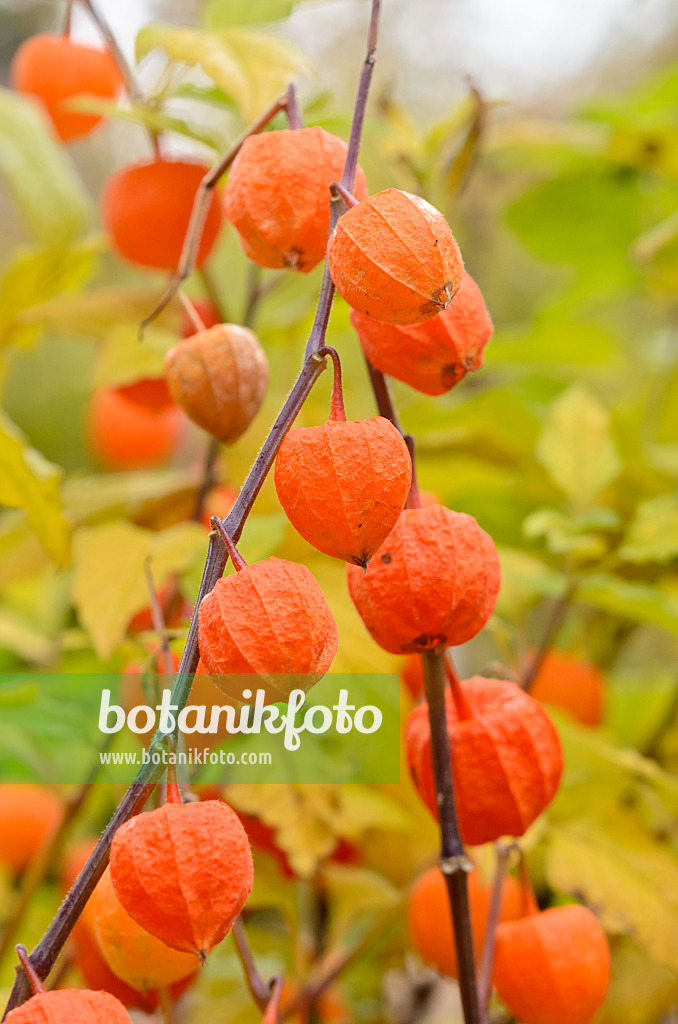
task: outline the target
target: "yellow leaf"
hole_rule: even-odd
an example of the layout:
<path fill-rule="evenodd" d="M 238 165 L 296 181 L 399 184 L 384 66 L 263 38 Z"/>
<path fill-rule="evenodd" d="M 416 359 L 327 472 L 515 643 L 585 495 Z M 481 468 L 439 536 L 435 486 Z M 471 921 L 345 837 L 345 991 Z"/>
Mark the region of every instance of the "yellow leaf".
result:
<path fill-rule="evenodd" d="M 663 965 L 657 964 L 628 939 L 620 939 L 613 944 L 612 955 L 612 977 L 609 991 L 599 1019 L 599 1024 L 654 1024 L 670 1011 L 678 999 L 678 976 Z"/>
<path fill-rule="evenodd" d="M 0 504 L 25 510 L 28 524 L 37 536 L 45 550 L 56 564 L 61 567 L 67 562 L 69 550 L 69 523 L 62 506 L 60 491 L 62 472 L 60 468 L 47 461 L 38 451 L 31 447 L 26 439 L 15 426 L 4 414 L 0 413 Z"/>
<path fill-rule="evenodd" d="M 148 327 L 144 334 L 143 341 L 140 342 L 138 324 L 119 324 L 110 329 L 104 337 L 94 371 L 93 387 L 116 387 L 137 381 L 144 378 L 155 378 L 164 376 L 164 358 L 166 353 L 177 341 L 176 335 L 166 331 Z"/>
<path fill-rule="evenodd" d="M 678 859 L 668 846 L 652 839 L 640 826 L 631 812 L 619 807 L 611 807 L 594 818 L 584 817 L 551 828 L 546 849 L 546 871 L 549 883 L 557 891 L 580 895 L 599 917 L 606 932 L 631 935 L 650 958 L 678 971 Z"/>
<path fill-rule="evenodd" d="M 330 855 L 336 844 L 337 836 L 332 825 L 340 795 L 340 787 L 332 785 L 318 785 L 308 786 L 283 784 L 277 785 L 240 785 L 227 787 L 226 798 L 235 808 L 258 817 L 276 832 L 276 843 L 287 855 L 293 869 L 300 877 L 310 877 L 323 859 Z"/>
<path fill-rule="evenodd" d="M 95 650 L 102 659 L 108 658 L 123 638 L 127 624 L 133 614 L 148 605 L 149 597 L 144 566 L 149 558 L 155 586 L 161 586 L 172 572 L 186 572 L 205 551 L 205 533 L 198 524 L 183 523 L 158 533 L 143 529 L 122 519 L 96 526 L 82 527 L 74 533 L 74 569 L 73 598 L 81 623 L 88 632 Z"/>
<path fill-rule="evenodd" d="M 323 878 L 329 898 L 330 912 L 329 947 L 338 946 L 355 923 L 382 913 L 398 905 L 401 901 L 401 897 L 397 889 L 388 882 L 380 873 L 351 865 L 329 863 L 323 870 Z"/>
<path fill-rule="evenodd" d="M 267 105 L 283 92 L 291 80 L 303 70 L 308 70 L 308 63 L 300 52 L 288 42 L 253 29 L 234 27 L 212 32 L 186 27 L 178 27 L 162 24 L 148 24 L 138 34 L 136 44 L 137 59 L 141 58 L 154 49 L 160 49 L 172 60 L 190 65 L 198 65 L 238 106 L 246 120 L 251 120 Z"/>
<path fill-rule="evenodd" d="M 622 466 L 611 434 L 609 414 L 597 397 L 582 385 L 574 384 L 566 389 L 552 405 L 546 424 L 537 444 L 537 455 L 556 485 L 577 505 L 585 505 L 620 473 Z"/>

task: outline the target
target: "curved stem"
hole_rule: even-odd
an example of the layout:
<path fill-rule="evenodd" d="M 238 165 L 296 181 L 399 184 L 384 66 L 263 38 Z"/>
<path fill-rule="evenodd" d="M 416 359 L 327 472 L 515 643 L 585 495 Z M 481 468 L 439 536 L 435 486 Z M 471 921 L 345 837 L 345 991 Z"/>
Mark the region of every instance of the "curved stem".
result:
<path fill-rule="evenodd" d="M 29 958 L 25 946 L 18 944 L 16 947 L 16 952 L 21 965 L 31 985 L 34 994 L 44 993 L 45 990 L 41 980 L 38 976 Z"/>
<path fill-rule="evenodd" d="M 223 541 L 233 565 L 237 572 L 247 567 L 247 563 L 243 557 L 238 551 L 232 539 L 225 528 L 224 524 L 218 516 L 213 516 L 210 521 L 212 528 L 217 530 Z"/>
<path fill-rule="evenodd" d="M 318 356 L 331 356 L 333 363 L 333 383 L 330 408 L 330 419 L 336 421 L 346 421 L 346 417 L 343 392 L 342 379 L 342 372 L 340 358 L 338 352 L 333 348 L 329 346 L 325 346 L 317 352 Z"/>
<path fill-rule="evenodd" d="M 232 933 L 237 953 L 245 974 L 245 977 L 250 994 L 260 1010 L 265 1011 L 271 996 L 271 989 L 259 972 L 247 939 L 241 916 L 239 914 L 235 919 L 232 929 Z"/>

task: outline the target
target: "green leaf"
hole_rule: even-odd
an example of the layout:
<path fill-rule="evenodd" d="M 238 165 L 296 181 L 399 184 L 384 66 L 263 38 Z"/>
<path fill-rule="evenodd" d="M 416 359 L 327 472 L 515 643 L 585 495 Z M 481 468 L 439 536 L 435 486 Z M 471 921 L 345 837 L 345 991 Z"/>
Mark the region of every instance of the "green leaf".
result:
<path fill-rule="evenodd" d="M 561 393 L 552 406 L 542 433 L 537 444 L 537 457 L 547 470 L 553 481 L 575 505 L 585 505 L 597 496 L 603 488 L 619 475 L 622 465 L 611 434 L 609 414 L 597 397 L 581 385 L 575 384 Z"/>
<path fill-rule="evenodd" d="M 115 102 L 93 97 L 81 97 L 68 104 L 69 108 L 85 113 L 93 113 L 141 125 L 150 130 L 159 134 L 169 132 L 190 138 L 218 151 L 224 150 L 225 140 L 223 133 L 214 133 L 204 127 L 190 123 L 182 118 L 169 115 L 162 111 L 151 106 L 138 104 L 122 107 Z"/>
<path fill-rule="evenodd" d="M 599 608 L 619 617 L 657 626 L 674 635 L 678 635 L 678 598 L 656 587 L 643 583 L 630 582 L 610 574 L 595 574 L 582 581 L 577 590 L 577 598 L 579 602 Z"/>
<path fill-rule="evenodd" d="M 675 968 L 678 945 L 678 860 L 667 846 L 655 840 L 643 830 L 631 812 L 620 808 L 609 808 L 594 818 L 587 816 L 550 829 L 546 853 L 546 871 L 549 884 L 558 891 L 581 895 L 597 914 L 607 932 L 631 935 L 652 959 Z"/>
<path fill-rule="evenodd" d="M 88 240 L 80 244 L 47 249 L 20 249 L 6 269 L 0 283 L 0 343 L 26 343 L 33 340 L 41 323 L 29 315 L 32 309 L 43 304 L 59 293 L 63 302 L 75 301 L 68 294 L 81 286 L 91 274 L 96 264 L 99 247 L 96 241 Z M 63 321 L 62 328 L 70 330 L 70 323 Z"/>
<path fill-rule="evenodd" d="M 323 878 L 330 900 L 331 913 L 328 940 L 328 945 L 332 947 L 340 946 L 353 926 L 360 922 L 364 927 L 366 922 L 398 905 L 401 900 L 400 893 L 379 873 L 360 867 L 338 864 L 328 864 L 323 871 Z"/>
<path fill-rule="evenodd" d="M 641 563 L 654 561 L 659 562 L 667 561 L 678 555 L 678 498 L 673 494 L 667 494 L 642 503 L 638 506 L 624 543 L 619 552 L 621 558 L 628 562 Z"/>
<path fill-rule="evenodd" d="M 164 24 L 149 24 L 143 28 L 137 36 L 136 46 L 137 60 L 155 49 L 160 49 L 172 60 L 192 66 L 198 66 L 226 93 L 233 98 L 246 120 L 251 120 L 268 104 L 284 91 L 291 80 L 310 67 L 300 52 L 288 42 L 262 33 L 241 28 L 230 28 L 214 32 L 208 32 L 186 27 L 176 27 Z"/>
<path fill-rule="evenodd" d="M 94 373 L 93 387 L 125 385 L 143 378 L 155 378 L 164 376 L 164 356 L 177 341 L 175 334 L 153 328 L 147 328 L 141 342 L 137 325 L 120 324 L 107 332 L 100 350 Z"/>
<path fill-rule="evenodd" d="M 502 581 L 496 610 L 500 616 L 513 620 L 530 607 L 545 597 L 558 598 L 565 592 L 565 580 L 562 575 L 549 567 L 536 556 L 515 548 L 499 547 L 502 576 Z"/>
<path fill-rule="evenodd" d="M 208 0 L 203 11 L 203 18 L 206 28 L 210 30 L 216 30 L 224 27 L 260 23 L 270 23 L 287 17 L 300 0 L 257 0 L 256 4 L 248 0 Z"/>
<path fill-rule="evenodd" d="M 94 474 L 90 476 L 75 476 L 66 481 L 63 488 L 63 499 L 73 522 L 77 524 L 100 518 L 106 512 L 107 518 L 122 517 L 135 518 L 147 502 L 172 499 L 190 489 L 194 493 L 199 485 L 199 477 L 195 471 L 171 469 L 157 469 L 153 471 L 103 474 Z"/>
<path fill-rule="evenodd" d="M 91 221 L 91 205 L 66 150 L 50 132 L 47 120 L 37 103 L 12 90 L 0 89 L 0 170 L 31 232 L 45 246 L 54 247 L 67 243 L 82 233 Z"/>
<path fill-rule="evenodd" d="M 121 642 L 127 625 L 133 614 L 148 605 L 149 599 L 144 566 L 148 558 L 155 585 L 160 587 L 170 574 L 187 570 L 205 552 L 205 531 L 199 524 L 183 523 L 160 532 L 148 531 L 121 519 L 96 526 L 78 528 L 73 539 L 74 575 L 72 597 L 81 622 L 90 635 L 95 650 L 102 659 L 108 658 Z"/>
<path fill-rule="evenodd" d="M 32 447 L 16 427 L 4 414 L 0 413 L 0 504 L 25 510 L 28 524 L 37 536 L 45 550 L 57 565 L 63 566 L 68 559 L 70 526 L 62 506 L 60 491 L 62 474 L 60 469 L 48 461 Z"/>
<path fill-rule="evenodd" d="M 59 295 L 48 301 L 35 300 L 17 318 L 17 324 L 28 326 L 39 325 L 51 328 L 55 331 L 86 335 L 98 338 L 104 335 L 110 329 L 124 324 L 137 329 L 142 320 L 151 312 L 159 297 L 159 290 L 155 288 L 122 288 L 110 287 L 93 290 L 73 296 Z M 170 330 L 178 330 L 179 318 L 175 308 L 166 308 L 154 322 L 155 329 L 160 327 Z"/>
<path fill-rule="evenodd" d="M 590 287 L 625 284 L 635 277 L 628 250 L 641 228 L 642 196 L 634 176 L 619 174 L 588 159 L 569 168 L 558 177 L 541 183 L 523 195 L 509 210 L 508 223 L 528 248 L 540 258 L 573 265 L 578 269 L 584 283 Z"/>
<path fill-rule="evenodd" d="M 561 787 L 549 812 L 551 819 L 559 822 L 579 818 L 583 806 L 590 806 L 615 799 L 626 798 L 640 786 L 649 787 L 658 795 L 667 811 L 673 816 L 678 810 L 678 779 L 672 774 L 662 769 L 655 760 L 645 757 L 635 750 L 618 746 L 599 731 L 578 723 L 560 709 L 551 708 L 550 712 L 556 723 L 563 746 L 566 769 Z"/>
<path fill-rule="evenodd" d="M 524 535 L 529 538 L 544 537 L 550 551 L 556 554 L 571 554 L 587 560 L 600 558 L 606 550 L 605 542 L 594 534 L 581 531 L 576 520 L 555 509 L 539 509 L 526 518 L 523 525 Z"/>
<path fill-rule="evenodd" d="M 658 964 L 629 939 L 619 939 L 614 944 L 612 952 L 613 956 L 612 976 L 600 1024 L 653 1024 L 666 1018 L 678 1000 L 678 977 L 675 972 L 664 964 Z"/>
<path fill-rule="evenodd" d="M 274 513 L 266 515 L 250 515 L 245 524 L 242 539 L 238 545 L 238 549 L 248 563 L 259 561 L 274 554 L 281 544 L 287 531 L 288 521 L 285 515 L 281 513 Z"/>

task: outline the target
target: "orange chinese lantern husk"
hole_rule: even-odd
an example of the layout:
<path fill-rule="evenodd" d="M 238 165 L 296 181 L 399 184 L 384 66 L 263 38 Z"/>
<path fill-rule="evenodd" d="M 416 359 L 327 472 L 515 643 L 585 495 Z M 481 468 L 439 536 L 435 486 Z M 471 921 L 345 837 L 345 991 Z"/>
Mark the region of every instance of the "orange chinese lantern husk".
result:
<path fill-rule="evenodd" d="M 63 807 L 57 796 L 45 787 L 26 784 L 2 784 L 0 788 L 0 864 L 6 865 L 13 872 L 22 871 L 40 851 L 59 824 L 63 813 Z"/>
<path fill-rule="evenodd" d="M 610 978 L 610 956 L 606 937 L 596 917 L 584 906 L 571 904 L 531 914 L 516 921 L 502 923 L 497 928 L 493 979 L 498 995 L 514 1015 L 525 1024 L 588 1024 L 604 1000 Z"/>
<path fill-rule="evenodd" d="M 351 322 L 357 333 L 364 352 L 372 365 L 382 372 L 400 380 L 424 394 L 439 395 L 446 392 L 469 372 L 476 370 L 482 365 L 484 349 L 493 332 L 493 326 L 479 288 L 468 273 L 464 273 L 462 282 L 450 305 L 432 318 L 420 324 L 405 326 L 382 323 L 353 309 L 350 314 Z"/>
<path fill-rule="evenodd" d="M 172 397 L 198 425 L 221 441 L 232 442 L 238 439 L 249 426 L 263 402 L 268 381 L 268 362 L 256 336 L 246 328 L 232 324 L 219 324 L 181 341 L 168 352 L 165 358 L 165 375 Z"/>
<path fill-rule="evenodd" d="M 253 880 L 252 856 L 246 834 L 235 812 L 222 801 L 207 801 L 201 803 L 169 804 L 131 819 L 118 830 L 112 843 L 110 864 L 113 886 L 122 906 L 139 925 L 173 949 L 200 954 L 202 958 L 225 937 L 249 895 Z"/>
<path fill-rule="evenodd" d="M 318 550 L 356 565 L 364 566 L 393 529 L 408 497 L 411 481 L 411 458 L 400 432 L 382 416 L 364 420 L 352 421 L 331 419 L 322 426 L 292 429 L 286 436 L 280 448 L 275 464 L 275 485 L 281 505 L 295 529 Z"/>
<path fill-rule="evenodd" d="M 287 268 L 308 272 L 324 258 L 330 226 L 330 185 L 341 178 L 347 151 L 346 143 L 319 127 L 267 132 L 247 138 L 233 164 L 224 194 L 225 214 L 237 229 L 245 254 L 261 267 Z M 367 184 L 362 170 L 357 168 L 353 192 L 359 200 L 367 196 Z"/>
<path fill-rule="evenodd" d="M 135 264 L 161 270 L 177 270 L 195 198 L 202 180 L 209 168 L 198 163 L 178 160 L 154 159 L 124 167 L 107 178 L 101 197 L 102 220 L 114 248 L 120 256 Z M 205 223 L 196 257 L 196 266 L 202 266 L 210 254 L 220 231 L 222 218 L 219 195 L 211 190 Z"/>
<path fill-rule="evenodd" d="M 99 950 L 112 972 L 134 989 L 143 993 L 175 983 L 196 972 L 198 964 L 194 953 L 182 952 L 172 948 L 139 925 L 125 910 L 117 897 L 111 880 L 110 869 L 106 869 L 90 900 L 91 907 L 88 915 Z"/>
<path fill-rule="evenodd" d="M 254 674 L 270 685 L 278 701 L 286 699 L 292 688 L 309 689 L 329 668 L 337 649 L 337 627 L 318 584 L 309 570 L 300 564 L 272 557 L 241 569 L 218 581 L 214 589 L 202 601 L 199 614 L 199 644 L 202 663 L 216 685 L 231 695 L 238 678 L 229 680 L 229 673 L 245 677 Z M 256 689 L 257 678 L 248 684 Z"/>
<path fill-rule="evenodd" d="M 66 141 L 88 134 L 101 122 L 103 115 L 78 112 L 69 108 L 70 102 L 83 94 L 113 100 L 122 87 L 122 79 L 114 58 L 108 49 L 100 49 L 78 43 L 65 36 L 42 33 L 28 38 L 16 51 L 10 70 L 11 84 L 16 90 L 34 96 L 40 100 L 49 116 L 60 139 Z"/>
<path fill-rule="evenodd" d="M 562 750 L 557 730 L 544 708 L 512 682 L 474 677 L 458 685 L 467 711 L 461 711 L 450 693 L 446 693 L 446 712 L 451 745 L 455 796 L 460 832 L 464 843 L 477 845 L 506 836 L 520 836 L 554 798 L 563 770 Z M 412 777 L 420 795 L 433 814 L 437 816 L 436 792 L 432 766 L 428 704 L 422 703 L 409 716 L 406 731 L 406 748 Z"/>
<path fill-rule="evenodd" d="M 390 324 L 417 324 L 434 317 L 450 304 L 462 281 L 463 261 L 457 244 L 442 214 L 420 197 L 392 188 L 363 200 L 340 217 L 328 244 L 327 257 L 332 278 L 339 292 L 352 308 L 367 317 Z"/>
<path fill-rule="evenodd" d="M 122 1004 L 112 995 L 104 991 L 97 992 L 79 989 L 60 989 L 37 994 L 20 1006 L 10 1011 L 5 1019 L 8 1024 L 131 1024 L 130 1017 Z"/>
<path fill-rule="evenodd" d="M 422 508 L 404 510 L 394 529 L 364 571 L 354 566 L 348 566 L 348 584 L 351 597 L 369 632 L 384 649 L 392 653 L 413 653 L 466 642 L 482 629 L 494 608 L 500 585 L 500 564 L 494 543 L 470 515 L 454 512 L 438 504 Z"/>
<path fill-rule="evenodd" d="M 545 656 L 530 688 L 531 695 L 541 702 L 558 706 L 568 711 L 582 724 L 594 726 L 600 724 L 603 718 L 605 699 L 605 679 L 603 673 L 596 666 L 558 650 L 551 650 Z"/>

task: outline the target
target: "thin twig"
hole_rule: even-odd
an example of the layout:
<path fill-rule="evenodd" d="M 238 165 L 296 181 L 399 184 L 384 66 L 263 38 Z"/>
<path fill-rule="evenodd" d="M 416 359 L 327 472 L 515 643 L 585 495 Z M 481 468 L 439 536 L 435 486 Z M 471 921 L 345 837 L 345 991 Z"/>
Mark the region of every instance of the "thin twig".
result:
<path fill-rule="evenodd" d="M 555 640 L 569 610 L 575 596 L 578 583 L 574 582 L 570 584 L 562 597 L 555 602 L 545 628 L 541 641 L 533 658 L 524 673 L 521 682 L 522 688 L 528 693 L 533 684 L 546 656 Z"/>
<path fill-rule="evenodd" d="M 318 999 L 352 963 L 356 961 L 368 948 L 384 934 L 384 930 L 393 918 L 402 913 L 401 905 L 397 904 L 387 910 L 365 933 L 353 946 L 341 953 L 330 951 L 315 968 L 313 974 L 284 1008 L 283 1018 L 287 1019 Z"/>
<path fill-rule="evenodd" d="M 126 91 L 130 100 L 134 103 L 143 102 L 143 98 L 136 82 L 135 78 L 117 41 L 106 20 L 94 6 L 93 0 L 78 0 L 87 11 L 99 30 L 113 56 L 124 82 Z"/>
<path fill-rule="evenodd" d="M 199 274 L 206 296 L 216 310 L 217 316 L 220 323 L 227 323 L 231 322 L 231 317 L 227 305 L 218 289 L 208 268 L 203 266 L 199 270 Z"/>
<path fill-rule="evenodd" d="M 678 680 L 674 685 L 674 689 L 661 719 L 646 742 L 643 746 L 641 752 L 646 757 L 655 757 L 659 751 L 662 741 L 673 725 L 678 714 Z"/>
<path fill-rule="evenodd" d="M 348 145 L 347 155 L 340 184 L 351 193 L 353 191 L 366 108 L 373 72 L 378 34 L 381 0 L 372 0 L 372 6 L 365 58 L 361 69 Z M 313 326 L 307 343 L 306 354 L 310 354 L 322 347 L 327 329 L 334 292 L 334 286 L 326 260 L 321 287 L 320 297 Z M 330 200 L 330 237 L 345 204 L 340 196 L 332 196 Z"/>
<path fill-rule="evenodd" d="M 117 41 L 106 20 L 95 7 L 92 0 L 78 0 L 88 12 L 90 16 L 99 29 L 114 59 L 124 83 L 127 94 L 132 104 L 144 105 L 144 98 L 138 86 L 133 73 Z M 161 157 L 159 134 L 154 130 L 146 125 L 146 130 L 156 159 Z"/>
<path fill-rule="evenodd" d="M 247 939 L 242 919 L 239 915 L 234 921 L 232 932 L 237 954 L 243 968 L 248 989 L 259 1009 L 264 1012 L 271 996 L 271 988 L 258 971 L 252 952 Z"/>
<path fill-rule="evenodd" d="M 288 122 L 290 129 L 299 129 L 303 128 L 303 122 L 299 105 L 296 86 L 293 81 L 288 87 L 286 99 L 286 105 L 285 109 Z"/>
<path fill-rule="evenodd" d="M 440 866 L 446 881 L 453 925 L 459 973 L 459 984 L 465 1024 L 483 1024 L 484 1018 L 479 1004 L 468 890 L 467 873 L 473 869 L 463 847 L 457 820 L 451 764 L 451 748 L 447 725 L 445 697 L 446 675 L 444 649 L 423 652 L 422 657 L 431 736 L 431 748 L 441 840 Z"/>
<path fill-rule="evenodd" d="M 165 771 L 160 757 L 156 765 L 152 756 L 141 768 L 117 809 L 87 863 L 64 900 L 56 916 L 31 955 L 31 961 L 40 977 L 45 979 L 53 966 L 84 906 L 108 863 L 110 844 L 117 830 L 122 824 L 141 811 Z M 313 346 L 306 354 L 298 377 L 267 437 L 224 524 L 235 544 L 239 540 L 243 527 L 283 440 L 316 381 L 325 368 L 326 360 L 316 354 L 323 346 L 333 293 L 333 288 L 321 288 L 316 319 L 312 332 Z M 198 610 L 203 599 L 214 587 L 225 569 L 226 555 L 223 543 L 215 533 L 211 533 L 202 578 L 186 643 L 169 702 L 182 710 L 186 705 L 199 659 L 198 636 Z M 372 0 L 373 5 L 368 52 L 369 75 L 362 71 L 357 107 L 366 103 L 373 58 L 380 0 Z M 23 974 L 15 982 L 4 1015 L 30 997 Z M 362 116 L 355 115 L 347 161 L 354 151 L 356 161 L 362 126 Z M 158 730 L 151 743 L 149 754 L 167 749 L 169 738 Z M 317 323 L 324 324 L 324 330 L 318 330 Z M 346 169 L 341 181 L 346 183 Z"/>
<path fill-rule="evenodd" d="M 512 845 L 499 841 L 495 843 L 496 859 L 495 875 L 486 924 L 486 928 L 480 963 L 478 981 L 479 999 L 482 1011 L 486 1014 L 492 987 L 492 974 L 496 937 L 496 930 L 500 916 L 503 891 L 503 885 L 508 861 Z"/>
<path fill-rule="evenodd" d="M 403 436 L 406 435 L 399 421 L 390 393 L 387 381 L 383 373 L 375 368 L 365 355 L 365 360 L 370 382 L 375 398 L 378 410 L 380 415 L 390 420 Z"/>
<path fill-rule="evenodd" d="M 167 288 L 151 313 L 142 322 L 140 328 L 141 333 L 162 311 L 169 303 L 176 293 L 178 289 L 194 270 L 209 208 L 212 190 L 235 159 L 247 138 L 262 131 L 279 112 L 286 109 L 287 93 L 270 104 L 239 138 L 228 151 L 204 176 L 196 194 L 178 266 Z"/>
<path fill-rule="evenodd" d="M 241 321 L 243 326 L 251 328 L 260 304 L 263 299 L 273 292 L 286 277 L 286 273 L 282 271 L 276 273 L 265 282 L 261 282 L 261 268 L 256 264 L 251 264 L 249 286 L 246 306 Z"/>
<path fill-rule="evenodd" d="M 70 36 L 72 21 L 72 12 L 74 0 L 67 0 L 62 31 L 62 35 L 67 38 Z"/>
<path fill-rule="evenodd" d="M 150 557 L 144 560 L 144 569 L 149 596 L 149 604 L 152 624 L 160 643 L 163 663 L 160 667 L 161 672 L 167 673 L 171 672 L 171 654 L 164 616 L 158 597 L 151 568 L 151 561 Z"/>
<path fill-rule="evenodd" d="M 206 326 L 199 313 L 195 305 L 181 287 L 178 291 L 178 298 L 196 333 L 204 331 Z"/>
<path fill-rule="evenodd" d="M 218 439 L 211 437 L 208 442 L 207 448 L 205 454 L 200 486 L 197 494 L 195 508 L 191 519 L 196 522 L 200 521 L 204 512 L 206 499 L 215 485 L 215 468 L 220 449 L 220 443 Z"/>

